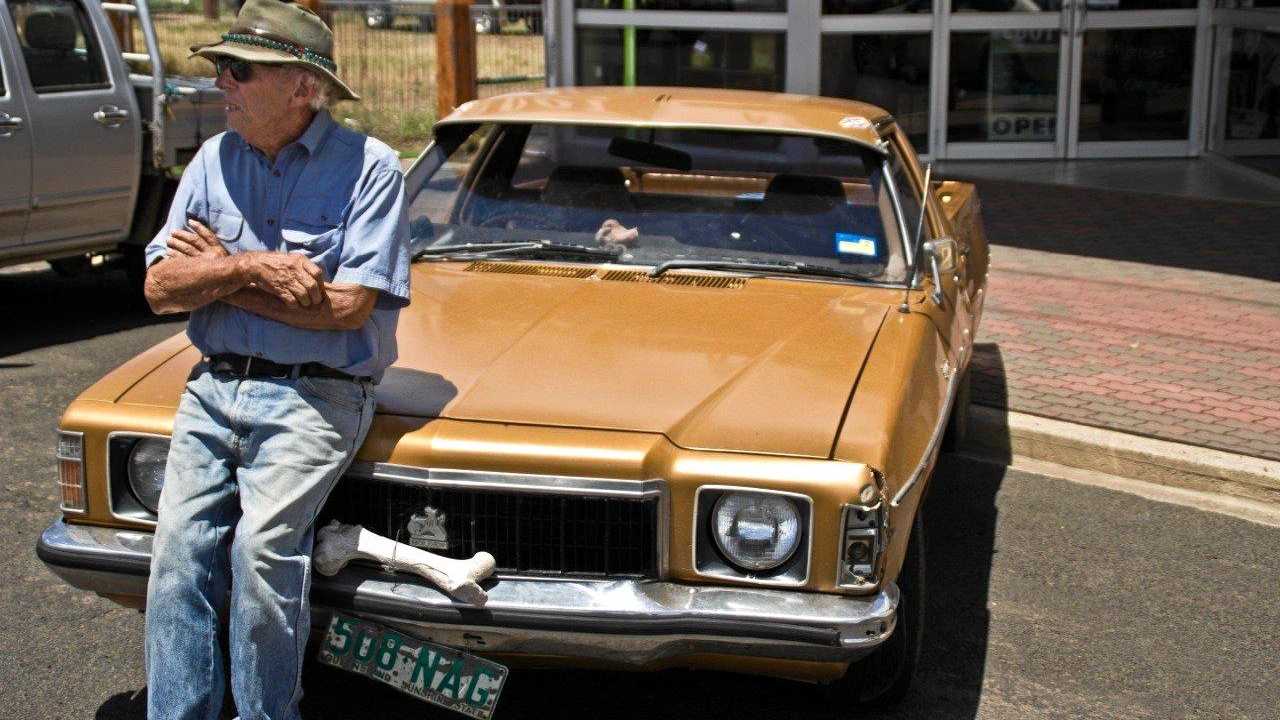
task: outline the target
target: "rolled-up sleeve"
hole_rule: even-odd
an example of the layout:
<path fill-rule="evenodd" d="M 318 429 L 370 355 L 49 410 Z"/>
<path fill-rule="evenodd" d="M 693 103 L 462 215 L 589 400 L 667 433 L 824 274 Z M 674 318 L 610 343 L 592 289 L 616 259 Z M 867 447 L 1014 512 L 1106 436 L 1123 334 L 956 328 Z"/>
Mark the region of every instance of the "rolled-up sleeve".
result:
<path fill-rule="evenodd" d="M 185 226 L 188 211 L 202 218 L 206 217 L 204 186 L 205 188 L 204 147 L 203 145 L 184 170 L 174 197 L 168 211 L 167 219 L 158 232 L 147 245 L 145 251 L 145 260 L 148 267 L 168 254 L 167 242 L 172 231 Z"/>
<path fill-rule="evenodd" d="M 403 175 L 398 169 L 382 168 L 368 175 L 365 186 L 354 200 L 347 221 L 339 263 L 333 282 L 357 284 L 380 291 L 379 307 L 403 307 L 409 303 L 409 271 L 408 226 L 403 187 Z"/>

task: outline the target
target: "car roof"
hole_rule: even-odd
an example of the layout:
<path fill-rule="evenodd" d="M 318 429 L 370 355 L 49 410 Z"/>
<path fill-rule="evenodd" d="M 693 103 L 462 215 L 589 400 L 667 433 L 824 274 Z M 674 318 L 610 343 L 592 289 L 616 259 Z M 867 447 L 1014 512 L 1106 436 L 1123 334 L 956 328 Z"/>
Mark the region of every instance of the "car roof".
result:
<path fill-rule="evenodd" d="M 555 88 L 529 92 L 517 92 L 466 102 L 439 123 L 444 124 L 483 122 L 529 123 L 533 122 L 658 127 L 691 127 L 817 135 L 850 140 L 880 151 L 881 130 L 894 123 L 891 114 L 879 107 L 855 101 L 806 95 L 754 91 L 676 87 L 624 87 L 604 86 Z"/>

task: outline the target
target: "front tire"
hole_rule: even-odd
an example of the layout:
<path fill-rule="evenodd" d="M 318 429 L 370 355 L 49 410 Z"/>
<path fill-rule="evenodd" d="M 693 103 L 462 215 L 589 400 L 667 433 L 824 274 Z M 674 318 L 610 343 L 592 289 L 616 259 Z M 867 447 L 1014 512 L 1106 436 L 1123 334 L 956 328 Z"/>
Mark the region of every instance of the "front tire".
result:
<path fill-rule="evenodd" d="M 971 393 L 970 388 L 970 373 L 967 367 L 962 377 L 958 384 L 956 396 L 947 423 L 941 445 L 942 452 L 951 453 L 959 452 L 963 448 L 966 435 Z"/>
<path fill-rule="evenodd" d="M 917 512 L 903 565 L 898 578 L 898 584 L 901 594 L 896 628 L 890 637 L 870 655 L 852 664 L 844 677 L 828 686 L 832 701 L 841 705 L 865 708 L 889 706 L 899 702 L 908 692 L 918 664 L 922 646 L 925 603 L 925 579 L 924 536 L 921 515 Z"/>

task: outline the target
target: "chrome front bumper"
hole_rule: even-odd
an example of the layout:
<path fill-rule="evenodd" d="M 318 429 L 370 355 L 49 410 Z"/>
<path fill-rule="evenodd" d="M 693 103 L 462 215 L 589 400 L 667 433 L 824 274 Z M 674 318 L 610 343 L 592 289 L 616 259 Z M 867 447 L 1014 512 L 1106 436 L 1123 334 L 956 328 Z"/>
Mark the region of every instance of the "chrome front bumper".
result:
<path fill-rule="evenodd" d="M 349 612 L 402 628 L 429 640 L 478 652 L 575 658 L 641 667 L 689 655 L 720 654 L 827 662 L 848 662 L 864 656 L 890 636 L 894 629 L 900 592 L 890 583 L 877 595 L 861 597 L 770 589 L 706 586 L 642 580 L 561 580 L 505 576 L 485 584 L 490 599 L 482 609 L 461 604 L 410 575 L 389 575 L 371 567 L 351 566 L 333 577 L 313 576 L 312 600 L 317 609 L 316 621 L 324 623 L 330 610 Z M 99 593 L 145 597 L 152 537 L 150 533 L 67 524 L 59 520 L 42 533 L 36 553 L 55 574 L 74 587 Z"/>

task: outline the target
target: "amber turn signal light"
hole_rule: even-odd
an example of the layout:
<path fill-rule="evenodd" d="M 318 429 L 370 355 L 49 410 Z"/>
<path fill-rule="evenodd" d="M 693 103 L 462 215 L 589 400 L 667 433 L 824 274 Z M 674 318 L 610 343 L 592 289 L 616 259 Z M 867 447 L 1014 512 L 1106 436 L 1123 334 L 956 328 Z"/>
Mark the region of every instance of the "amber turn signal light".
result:
<path fill-rule="evenodd" d="M 65 511 L 82 512 L 86 511 L 86 499 L 83 464 L 83 433 L 60 431 L 58 435 L 57 458 L 59 476 L 58 481 L 61 497 L 61 509 Z"/>

